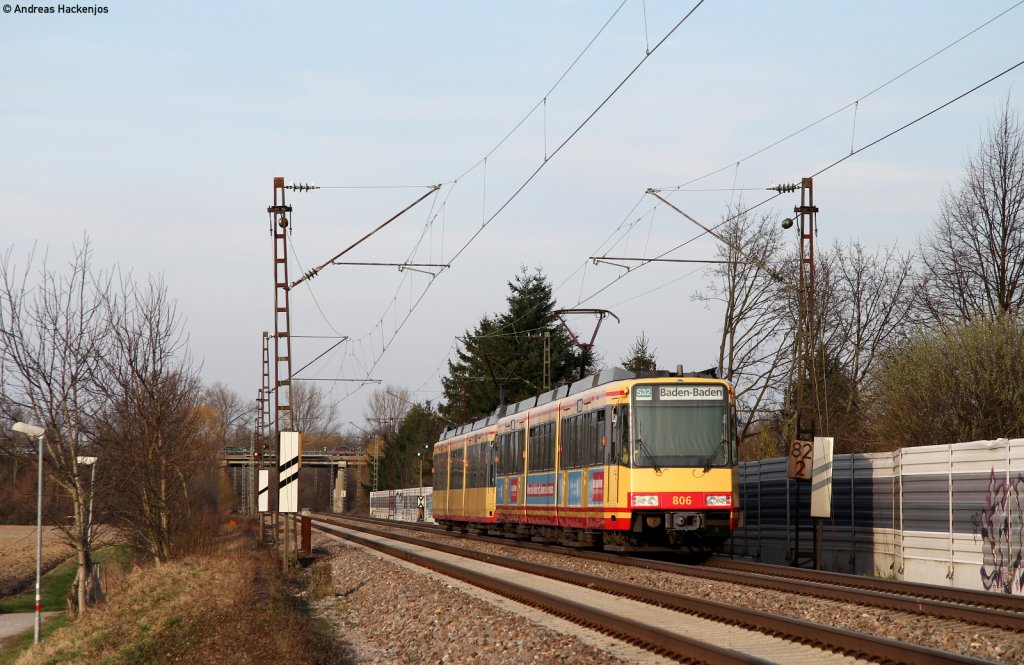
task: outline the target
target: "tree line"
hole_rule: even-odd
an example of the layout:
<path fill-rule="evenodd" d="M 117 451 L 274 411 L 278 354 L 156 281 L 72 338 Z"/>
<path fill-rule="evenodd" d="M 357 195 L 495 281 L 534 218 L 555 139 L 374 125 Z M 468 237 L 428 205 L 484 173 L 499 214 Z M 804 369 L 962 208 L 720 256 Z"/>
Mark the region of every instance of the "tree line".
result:
<path fill-rule="evenodd" d="M 159 564 L 204 546 L 213 536 L 227 490 L 215 459 L 222 445 L 238 435 L 251 413 L 220 383 L 204 389 L 189 350 L 184 321 L 161 278 L 138 279 L 117 269 L 96 270 L 89 243 L 85 238 L 66 267 L 57 268 L 32 253 L 19 262 L 11 248 L 0 257 L 0 409 L 6 421 L 5 432 L 16 420 L 42 427 L 46 523 L 58 526 L 76 554 L 78 571 L 69 603 L 81 613 L 95 593 L 92 565 L 93 544 L 103 540 L 105 527 L 115 528 L 118 539 Z M 7 477 L 1 497 L 4 521 L 35 516 L 35 472 L 39 440 L 10 432 L 0 445 Z"/>

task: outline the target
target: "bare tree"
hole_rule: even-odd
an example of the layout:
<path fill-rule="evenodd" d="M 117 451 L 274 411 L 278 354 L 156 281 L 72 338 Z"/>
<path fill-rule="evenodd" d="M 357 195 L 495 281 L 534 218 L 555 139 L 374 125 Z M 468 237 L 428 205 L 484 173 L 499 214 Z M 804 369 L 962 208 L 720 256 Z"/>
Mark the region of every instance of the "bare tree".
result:
<path fill-rule="evenodd" d="M 339 428 L 337 403 L 331 401 L 329 395 L 314 384 L 296 380 L 292 382 L 290 395 L 293 424 L 297 431 L 303 432 L 303 446 L 310 448 L 317 448 L 335 439 Z"/>
<path fill-rule="evenodd" d="M 856 240 L 843 245 L 839 243 L 819 256 L 816 292 L 816 325 L 820 342 L 815 368 L 821 387 L 816 404 L 822 433 L 846 439 L 837 443 L 842 451 L 858 445 L 853 439 L 859 438 L 864 392 L 884 354 L 905 338 L 914 306 L 913 283 L 913 255 L 900 253 L 896 248 L 883 248 L 871 254 Z"/>
<path fill-rule="evenodd" d="M 107 409 L 104 414 L 101 431 L 111 490 L 109 509 L 121 531 L 132 544 L 161 563 L 197 544 L 209 530 L 218 495 L 215 458 L 216 441 L 202 440 L 198 423 L 202 387 L 189 356 L 183 323 L 161 280 L 153 279 L 143 288 L 129 278 L 122 278 L 119 291 L 111 293 L 104 304 L 104 316 L 113 342 L 105 356 Z"/>
<path fill-rule="evenodd" d="M 210 434 L 218 443 L 222 447 L 241 442 L 247 442 L 249 437 L 248 433 L 251 429 L 251 419 L 254 407 L 246 406 L 238 393 L 231 389 L 223 383 L 218 381 L 207 387 L 202 393 L 202 404 L 208 412 L 208 426 L 211 430 Z"/>
<path fill-rule="evenodd" d="M 723 320 L 718 359 L 718 374 L 734 384 L 741 414 L 740 431 L 744 436 L 758 423 L 777 411 L 789 364 L 794 320 L 786 306 L 792 298 L 789 285 L 776 267 L 783 261 L 784 253 L 781 228 L 774 215 L 766 214 L 756 217 L 744 212 L 738 206 L 718 232 L 728 242 L 718 245 L 718 258 L 724 262 L 716 265 L 710 271 L 715 281 L 706 291 L 695 296 L 699 301 L 720 303 L 723 308 Z"/>
<path fill-rule="evenodd" d="M 0 259 L 0 400 L 5 416 L 26 418 L 45 429 L 44 471 L 47 483 L 53 483 L 67 494 L 70 504 L 70 522 L 55 521 L 74 550 L 78 564 L 74 601 L 80 614 L 86 610 L 91 584 L 91 559 L 92 545 L 88 507 L 93 489 L 81 457 L 94 454 L 93 427 L 100 401 L 107 325 L 101 313 L 102 295 L 108 285 L 94 275 L 90 267 L 91 251 L 87 238 L 76 251 L 64 274 L 48 268 L 45 256 L 34 283 L 30 283 L 35 252 L 27 257 L 24 270 L 19 270 L 10 249 Z"/>
<path fill-rule="evenodd" d="M 923 314 L 927 322 L 940 324 L 1020 313 L 1024 300 L 1024 131 L 1019 114 L 1012 111 L 1008 97 L 977 152 L 969 160 L 958 190 L 948 189 L 942 200 L 940 214 L 933 230 L 922 244 L 923 286 L 920 291 Z"/>
<path fill-rule="evenodd" d="M 364 419 L 372 425 L 371 432 L 380 436 L 388 443 L 395 441 L 402 421 L 413 404 L 410 393 L 407 388 L 391 385 L 387 385 L 382 388 L 378 388 L 372 391 L 368 401 L 367 408 L 364 412 Z"/>

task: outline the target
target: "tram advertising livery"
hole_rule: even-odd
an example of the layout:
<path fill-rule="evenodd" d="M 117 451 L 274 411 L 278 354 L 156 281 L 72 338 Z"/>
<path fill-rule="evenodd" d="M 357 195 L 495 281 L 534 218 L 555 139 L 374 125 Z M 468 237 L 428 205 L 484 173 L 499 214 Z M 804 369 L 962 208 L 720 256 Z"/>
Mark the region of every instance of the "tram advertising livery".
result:
<path fill-rule="evenodd" d="M 489 417 L 446 431 L 434 446 L 434 519 L 447 528 L 617 551 L 685 550 L 707 552 L 727 539 L 739 519 L 735 395 L 731 385 L 710 373 L 654 372 L 638 375 L 616 368 L 498 410 Z"/>

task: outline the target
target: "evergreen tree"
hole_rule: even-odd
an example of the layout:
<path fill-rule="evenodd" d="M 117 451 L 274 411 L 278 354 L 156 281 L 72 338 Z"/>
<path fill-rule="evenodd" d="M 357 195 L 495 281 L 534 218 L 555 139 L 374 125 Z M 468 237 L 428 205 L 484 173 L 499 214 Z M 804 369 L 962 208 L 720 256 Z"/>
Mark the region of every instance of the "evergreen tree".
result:
<path fill-rule="evenodd" d="M 531 272 L 524 267 L 508 284 L 507 311 L 493 316 L 485 315 L 473 330 L 464 336 L 455 361 L 449 361 L 449 373 L 441 380 L 446 398 L 441 413 L 452 422 L 463 423 L 488 415 L 502 402 L 509 404 L 543 392 L 544 331 L 549 333 L 552 387 L 578 379 L 581 375 L 581 356 L 555 314 L 556 306 L 550 284 L 539 268 Z M 592 354 L 588 354 L 583 365 L 582 375 L 593 373 L 594 365 Z"/>
<path fill-rule="evenodd" d="M 627 357 L 620 359 L 623 368 L 634 372 L 653 371 L 657 369 L 656 350 L 650 350 L 650 341 L 642 331 L 629 350 L 629 354 Z"/>
<path fill-rule="evenodd" d="M 428 486 L 432 484 L 432 455 L 433 445 L 439 438 L 444 428 L 444 420 L 428 402 L 423 404 L 416 404 L 409 409 L 398 426 L 394 442 L 385 449 L 380 461 L 380 473 L 383 480 L 381 487 L 394 489 L 418 486 L 421 468 L 423 484 Z"/>

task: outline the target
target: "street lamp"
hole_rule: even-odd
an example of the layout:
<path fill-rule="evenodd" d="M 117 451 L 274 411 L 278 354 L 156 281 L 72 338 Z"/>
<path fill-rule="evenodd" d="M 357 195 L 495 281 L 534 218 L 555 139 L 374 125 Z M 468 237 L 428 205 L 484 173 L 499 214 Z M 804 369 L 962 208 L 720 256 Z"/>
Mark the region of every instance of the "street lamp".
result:
<path fill-rule="evenodd" d="M 38 469 L 37 492 L 37 550 L 35 596 L 34 644 L 38 644 L 40 640 L 41 618 L 41 567 L 42 545 L 42 498 L 43 476 L 43 453 L 45 429 L 38 426 L 19 422 L 14 423 L 13 430 L 38 439 Z"/>

